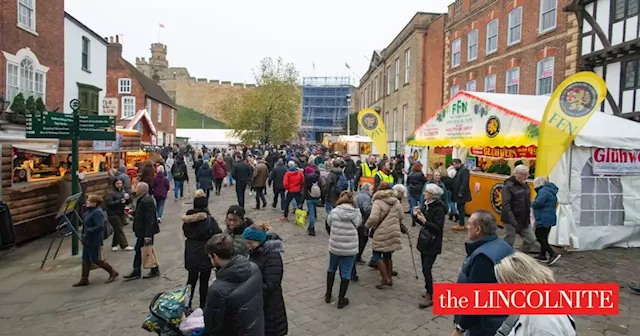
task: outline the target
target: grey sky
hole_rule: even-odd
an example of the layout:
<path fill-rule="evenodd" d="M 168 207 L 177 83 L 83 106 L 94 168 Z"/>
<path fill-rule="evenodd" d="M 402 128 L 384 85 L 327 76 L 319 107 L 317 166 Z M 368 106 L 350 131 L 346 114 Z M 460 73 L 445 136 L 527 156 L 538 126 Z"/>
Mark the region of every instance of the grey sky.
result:
<path fill-rule="evenodd" d="M 197 77 L 250 83 L 254 82 L 253 69 L 263 57 L 281 57 L 286 61 L 294 63 L 302 76 L 343 76 L 360 77 L 368 67 L 367 59 L 373 50 L 385 48 L 417 11 L 430 12 L 445 12 L 452 0 L 347 0 L 303 1 L 298 0 L 246 1 L 194 0 L 65 0 L 66 11 L 102 36 L 113 36 L 123 33 L 123 56 L 133 64 L 135 57 L 150 57 L 150 44 L 159 41 L 168 45 L 168 58 L 170 65 L 187 67 L 191 75 Z M 352 67 L 350 72 L 345 67 L 345 61 Z M 159 29 L 160 22 L 166 27 Z"/>

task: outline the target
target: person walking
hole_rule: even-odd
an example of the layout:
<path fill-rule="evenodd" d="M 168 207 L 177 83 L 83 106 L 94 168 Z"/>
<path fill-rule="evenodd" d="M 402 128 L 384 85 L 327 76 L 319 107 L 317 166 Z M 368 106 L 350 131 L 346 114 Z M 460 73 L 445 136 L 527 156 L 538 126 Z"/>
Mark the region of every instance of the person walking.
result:
<path fill-rule="evenodd" d="M 262 289 L 263 283 L 260 268 L 244 256 L 235 254 L 234 242 L 232 237 L 224 234 L 216 234 L 206 242 L 206 252 L 216 270 L 216 279 L 209 288 L 203 313 L 205 326 L 204 335 L 229 335 L 264 336 L 264 330 L 265 322 Z"/>
<path fill-rule="evenodd" d="M 423 168 L 422 163 L 418 162 L 413 165 L 411 169 L 411 173 L 407 177 L 407 181 L 406 185 L 408 189 L 408 199 L 410 207 L 410 213 L 412 217 L 414 214 L 414 208 L 420 206 L 423 195 L 424 186 L 428 182 L 422 170 Z M 413 222 L 414 227 L 416 222 Z"/>
<path fill-rule="evenodd" d="M 83 218 L 82 235 L 82 243 L 83 247 L 82 256 L 82 272 L 80 281 L 74 284 L 73 287 L 86 286 L 90 284 L 88 277 L 93 263 L 109 273 L 109 277 L 106 283 L 112 283 L 120 274 L 108 263 L 102 259 L 101 254 L 103 244 L 105 228 L 105 223 L 104 212 L 100 206 L 103 202 L 103 198 L 95 194 L 91 194 L 87 196 L 86 205 L 86 211 Z"/>
<path fill-rule="evenodd" d="M 568 315 L 530 315 L 511 315 L 505 320 L 498 330 L 500 335 L 515 336 L 541 335 L 552 336 L 573 336 L 577 335 L 576 328 L 576 323 L 572 316 Z M 534 259 L 524 253 L 516 252 L 504 258 L 494 266 L 494 272 L 498 283 L 513 284 L 539 284 L 542 288 L 547 284 L 551 284 L 555 283 L 554 275 L 552 270 L 539 263 Z"/>
<path fill-rule="evenodd" d="M 452 164 L 456 171 L 453 181 L 452 200 L 456 203 L 456 207 L 458 214 L 458 225 L 451 228 L 454 230 L 459 231 L 465 231 L 465 204 L 472 200 L 471 192 L 469 184 L 470 174 L 468 169 L 462 163 L 461 159 L 453 159 Z"/>
<path fill-rule="evenodd" d="M 277 235 L 273 235 L 266 224 L 258 225 L 254 224 L 244 230 L 243 236 L 249 248 L 249 259 L 260 268 L 262 276 L 262 290 L 264 313 L 265 320 L 264 331 L 264 336 L 283 336 L 288 334 L 288 324 L 286 311 L 282 288 L 282 282 L 284 271 L 283 263 L 281 255 L 284 251 L 284 245 Z"/>
<path fill-rule="evenodd" d="M 284 176 L 287 171 L 283 159 L 278 159 L 275 164 L 275 167 L 271 171 L 269 177 L 268 183 L 273 189 L 273 197 L 272 208 L 276 208 L 277 204 L 278 198 L 280 198 L 281 206 L 281 210 L 284 211 L 285 199 L 285 189 L 283 184 Z"/>
<path fill-rule="evenodd" d="M 209 200 L 210 196 L 211 189 L 213 188 L 213 181 L 214 175 L 213 169 L 209 166 L 209 162 L 204 161 L 199 169 L 198 178 L 198 184 L 201 190 L 204 190 L 207 200 Z"/>
<path fill-rule="evenodd" d="M 325 192 L 326 196 L 325 203 L 325 208 L 328 215 L 336 205 L 337 201 L 339 197 L 342 192 L 348 190 L 348 181 L 342 170 L 341 165 L 341 160 L 336 159 L 331 162 L 332 167 L 327 175 L 325 187 Z"/>
<path fill-rule="evenodd" d="M 375 288 L 382 289 L 392 286 L 393 265 L 392 256 L 393 252 L 402 249 L 402 220 L 404 215 L 403 210 L 396 191 L 392 189 L 390 184 L 386 182 L 382 182 L 378 188 L 379 189 L 373 196 L 373 201 L 371 214 L 366 223 L 366 227 L 373 230 L 373 260 L 377 260 L 376 264 L 381 276 L 381 283 Z"/>
<path fill-rule="evenodd" d="M 394 184 L 404 184 L 404 157 L 400 154 L 398 154 L 393 160 L 393 168 L 391 172 L 391 174 L 393 178 Z"/>
<path fill-rule="evenodd" d="M 360 212 L 356 207 L 356 203 L 353 194 L 349 191 L 343 191 L 340 195 L 336 204 L 337 206 L 329 213 L 327 221 L 327 230 L 330 236 L 329 241 L 329 266 L 327 274 L 327 286 L 325 296 L 325 302 L 330 304 L 332 297 L 332 291 L 336 272 L 339 267 L 341 280 L 337 306 L 340 310 L 349 304 L 349 300 L 346 296 L 352 274 L 353 267 L 355 267 L 355 259 L 358 252 L 359 241 L 358 238 L 358 228 L 362 222 L 362 216 Z"/>
<path fill-rule="evenodd" d="M 155 199 L 156 203 L 157 211 L 157 219 L 159 223 L 162 223 L 163 212 L 168 193 L 170 189 L 170 185 L 169 181 L 165 175 L 164 170 L 164 166 L 161 165 L 157 167 L 157 171 L 158 170 L 154 179 L 153 186 L 153 195 Z"/>
<path fill-rule="evenodd" d="M 200 189 L 196 191 L 193 203 L 193 209 L 188 210 L 182 218 L 183 223 L 182 227 L 185 238 L 184 263 L 185 268 L 188 272 L 188 277 L 187 284 L 191 285 L 192 289 L 188 307 L 191 308 L 197 282 L 200 281 L 199 291 L 200 303 L 199 307 L 204 309 L 206 301 L 209 281 L 211 275 L 212 265 L 205 250 L 205 243 L 214 235 L 222 232 L 217 222 L 210 214 L 208 207 L 208 201 L 203 190 Z"/>
<path fill-rule="evenodd" d="M 247 186 L 251 181 L 253 175 L 251 166 L 239 157 L 237 157 L 236 161 L 233 165 L 231 175 L 236 182 L 236 194 L 238 203 L 242 208 L 245 204 L 245 194 Z"/>
<path fill-rule="evenodd" d="M 215 194 L 220 195 L 223 180 L 227 174 L 227 167 L 225 162 L 223 159 L 222 154 L 218 154 L 214 162 L 213 166 L 213 170 L 215 185 Z"/>
<path fill-rule="evenodd" d="M 106 194 L 104 198 L 108 219 L 113 228 L 112 249 L 113 252 L 118 251 L 119 247 L 126 251 L 134 251 L 133 247 L 129 245 L 123 229 L 124 228 L 125 214 L 125 206 L 131 202 L 130 195 L 124 191 L 124 184 L 122 180 L 117 177 L 113 182 L 112 187 Z"/>
<path fill-rule="evenodd" d="M 142 170 L 141 169 L 140 181 L 147 183 L 151 189 L 150 190 L 151 194 L 154 190 L 152 189 L 155 177 L 155 174 L 156 170 L 153 164 L 150 160 L 148 160 L 144 162 Z"/>
<path fill-rule="evenodd" d="M 224 161 L 226 165 L 227 175 L 229 179 L 229 185 L 233 185 L 234 183 L 233 179 L 231 175 L 232 170 L 234 163 L 233 157 L 232 154 L 232 150 L 229 149 L 224 157 Z"/>
<path fill-rule="evenodd" d="M 467 224 L 467 234 L 468 242 L 464 243 L 467 254 L 458 277 L 457 283 L 498 283 L 494 272 L 494 266 L 501 262 L 504 258 L 513 253 L 512 247 L 504 241 L 498 238 L 497 231 L 498 226 L 494 215 L 486 210 L 478 210 L 471 215 Z M 506 317 L 502 315 L 454 315 L 455 328 L 450 335 L 454 336 L 477 336 L 494 335 Z"/>
<path fill-rule="evenodd" d="M 288 166 L 288 170 L 285 174 L 283 180 L 283 185 L 286 191 L 287 191 L 282 220 L 284 221 L 288 220 L 289 208 L 290 204 L 294 199 L 297 207 L 302 208 L 302 190 L 304 186 L 304 176 L 302 172 L 298 169 L 294 161 L 289 161 Z"/>
<path fill-rule="evenodd" d="M 184 183 L 185 181 L 189 182 L 189 179 L 186 165 L 182 157 L 178 157 L 175 162 L 172 168 L 171 174 L 173 175 L 174 185 L 174 201 L 178 202 L 178 196 L 183 199 L 184 195 Z"/>
<path fill-rule="evenodd" d="M 204 161 L 202 154 L 198 154 L 197 159 L 198 160 L 195 160 L 192 166 L 192 167 L 194 170 L 196 185 L 195 184 L 196 190 L 200 189 L 199 182 L 198 184 L 199 176 L 199 170 L 202 165 Z"/>
<path fill-rule="evenodd" d="M 535 220 L 535 236 L 541 247 L 540 253 L 537 257 L 538 260 L 546 261 L 550 267 L 560 259 L 561 254 L 555 252 L 548 242 L 548 236 L 552 227 L 556 225 L 557 219 L 556 211 L 558 187 L 554 184 L 550 182 L 544 177 L 541 176 L 534 179 L 533 184 L 536 192 L 536 196 L 534 200 L 531 204 Z M 547 260 L 547 253 L 549 257 Z"/>
<path fill-rule="evenodd" d="M 345 165 L 343 173 L 344 173 L 347 180 L 349 184 L 349 190 L 353 192 L 353 191 L 357 189 L 355 182 L 356 171 L 357 171 L 356 165 L 352 158 L 349 154 L 345 154 L 344 157 L 344 165 Z"/>
<path fill-rule="evenodd" d="M 132 190 L 131 189 L 131 183 L 130 178 L 127 173 L 127 170 L 125 165 L 121 164 L 118 169 L 117 173 L 115 174 L 115 178 L 119 179 L 123 181 L 123 191 L 126 193 L 130 194 Z"/>
<path fill-rule="evenodd" d="M 173 165 L 175 162 L 172 151 L 167 154 L 167 158 L 165 162 L 164 169 L 165 172 L 171 172 L 171 169 Z M 172 174 L 165 174 L 167 177 L 170 183 L 172 182 L 173 178 Z"/>
<path fill-rule="evenodd" d="M 449 213 L 448 220 L 453 221 L 459 222 L 459 216 L 456 204 L 453 200 L 453 183 L 456 172 L 455 167 L 451 166 L 446 169 L 446 174 L 442 178 L 443 183 L 448 191 L 447 196 L 447 202 L 449 209 Z"/>
<path fill-rule="evenodd" d="M 425 281 L 425 289 L 424 300 L 418 305 L 422 309 L 427 308 L 433 305 L 433 283 L 432 268 L 438 255 L 442 253 L 442 243 L 445 218 L 447 211 L 447 205 L 440 199 L 444 191 L 440 187 L 435 184 L 428 184 L 425 186 L 424 201 L 421 206 L 414 209 L 415 216 L 413 218 L 420 226 L 430 234 L 430 237 L 420 233 L 416 246 L 421 255 L 422 269 Z"/>
<path fill-rule="evenodd" d="M 225 222 L 227 227 L 224 233 L 227 234 L 233 238 L 235 247 L 235 254 L 248 256 L 248 247 L 242 235 L 246 228 L 254 224 L 253 220 L 244 217 L 246 212 L 245 212 L 244 208 L 237 205 L 233 205 L 228 208 Z"/>
<path fill-rule="evenodd" d="M 137 193 L 139 197 L 136 204 L 134 217 L 133 230 L 137 239 L 135 247 L 135 255 L 133 263 L 133 268 L 132 272 L 123 278 L 132 280 L 141 278 L 142 254 L 141 250 L 144 245 L 153 245 L 154 241 L 154 237 L 160 230 L 157 219 L 157 210 L 153 199 L 149 194 L 149 187 L 147 183 L 140 181 L 137 185 Z M 153 267 L 150 271 L 144 278 L 153 278 L 160 276 L 159 267 Z"/>
<path fill-rule="evenodd" d="M 255 209 L 259 210 L 261 201 L 262 201 L 262 206 L 263 208 L 267 206 L 267 203 L 265 195 L 267 180 L 269 176 L 269 172 L 268 167 L 262 158 L 258 158 L 255 166 L 253 170 L 253 175 L 252 184 L 254 189 L 256 193 L 256 205 Z"/>
<path fill-rule="evenodd" d="M 523 244 L 521 247 L 521 252 L 528 253 L 532 248 L 536 240 L 530 221 L 531 198 L 529 186 L 526 181 L 529 173 L 528 167 L 523 165 L 519 165 L 514 168 L 514 175 L 505 181 L 502 191 L 502 208 L 501 217 L 505 230 L 505 234 L 504 241 L 513 246 L 516 235 L 520 235 L 523 239 Z"/>
<path fill-rule="evenodd" d="M 314 170 L 312 166 L 308 166 L 310 167 L 305 168 L 306 173 L 304 185 L 304 199 L 306 200 L 307 208 L 309 215 L 309 225 L 307 229 L 308 235 L 312 236 L 316 236 L 315 228 L 315 224 L 317 217 L 317 207 L 320 202 L 322 196 L 322 192 L 323 186 L 320 180 L 319 174 Z"/>
<path fill-rule="evenodd" d="M 360 186 L 360 190 L 355 196 L 355 200 L 357 208 L 359 209 L 362 217 L 362 223 L 358 226 L 358 230 L 359 246 L 358 253 L 356 257 L 356 262 L 361 263 L 365 263 L 362 259 L 362 255 L 367 244 L 369 237 L 369 231 L 365 225 L 371 213 L 372 205 L 373 186 L 369 183 L 365 183 Z"/>

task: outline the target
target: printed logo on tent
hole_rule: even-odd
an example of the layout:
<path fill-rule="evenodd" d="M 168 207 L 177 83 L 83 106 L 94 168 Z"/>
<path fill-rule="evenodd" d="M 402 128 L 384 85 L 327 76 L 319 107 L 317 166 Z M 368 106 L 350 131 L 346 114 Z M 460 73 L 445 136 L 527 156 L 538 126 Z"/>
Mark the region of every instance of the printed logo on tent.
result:
<path fill-rule="evenodd" d="M 487 121 L 485 130 L 487 135 L 489 138 L 493 138 L 499 134 L 501 126 L 499 118 L 495 116 L 491 116 Z"/>
<path fill-rule="evenodd" d="M 415 161 L 419 160 L 420 156 L 420 154 L 418 150 L 414 149 L 412 155 Z"/>
<path fill-rule="evenodd" d="M 496 213 L 501 214 L 502 208 L 502 190 L 504 185 L 502 183 L 498 183 L 493 186 L 491 190 L 490 198 L 491 204 L 493 209 Z"/>
<path fill-rule="evenodd" d="M 370 113 L 366 113 L 362 118 L 362 123 L 364 128 L 367 130 L 371 131 L 377 128 L 378 124 L 378 119 L 374 114 Z"/>
<path fill-rule="evenodd" d="M 584 82 L 577 82 L 567 86 L 562 92 L 560 96 L 560 106 L 563 112 L 568 115 L 577 118 L 585 116 L 591 112 L 597 103 L 597 93 L 595 88 L 591 84 Z"/>

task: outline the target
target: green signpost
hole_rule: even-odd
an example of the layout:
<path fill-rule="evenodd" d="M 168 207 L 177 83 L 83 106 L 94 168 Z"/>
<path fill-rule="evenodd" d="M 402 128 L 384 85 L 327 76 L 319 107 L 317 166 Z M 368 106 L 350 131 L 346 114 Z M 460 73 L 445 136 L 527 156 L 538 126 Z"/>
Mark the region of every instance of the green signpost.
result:
<path fill-rule="evenodd" d="M 63 139 L 72 141 L 72 195 L 79 193 L 78 169 L 79 161 L 78 154 L 79 150 L 78 145 L 78 140 L 97 140 L 116 141 L 115 124 L 115 117 L 111 116 L 78 115 L 82 103 L 77 99 L 70 100 L 70 106 L 73 110 L 73 114 L 65 114 L 56 112 L 28 113 L 26 116 L 26 138 L 52 138 Z M 72 235 L 72 255 L 78 255 L 79 243 L 77 235 Z M 72 220 L 72 225 L 76 232 L 78 232 L 78 219 L 74 216 Z"/>

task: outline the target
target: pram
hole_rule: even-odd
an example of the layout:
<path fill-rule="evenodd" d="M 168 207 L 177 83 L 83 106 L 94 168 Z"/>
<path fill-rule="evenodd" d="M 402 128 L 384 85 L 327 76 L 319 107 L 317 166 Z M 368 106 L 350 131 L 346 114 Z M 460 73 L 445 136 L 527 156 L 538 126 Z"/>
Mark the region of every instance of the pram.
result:
<path fill-rule="evenodd" d="M 176 290 L 156 294 L 149 305 L 150 314 L 143 323 L 142 328 L 150 332 L 154 332 L 161 336 L 181 336 L 184 334 L 180 331 L 179 326 L 183 319 L 191 313 L 186 305 L 192 289 L 190 285 L 184 287 Z"/>

